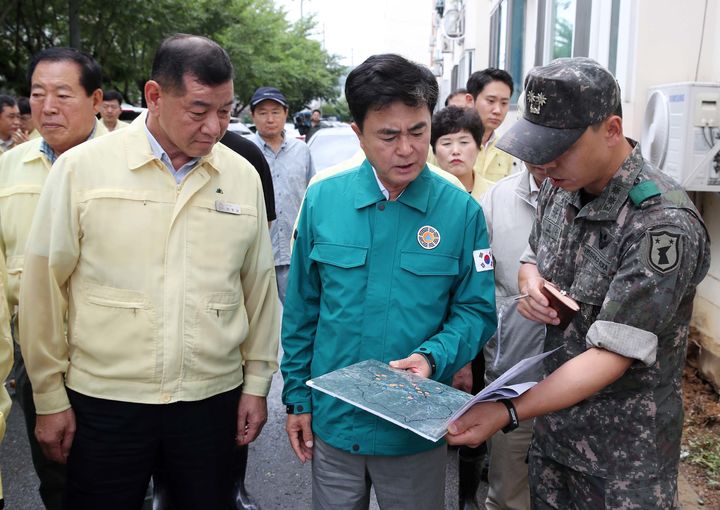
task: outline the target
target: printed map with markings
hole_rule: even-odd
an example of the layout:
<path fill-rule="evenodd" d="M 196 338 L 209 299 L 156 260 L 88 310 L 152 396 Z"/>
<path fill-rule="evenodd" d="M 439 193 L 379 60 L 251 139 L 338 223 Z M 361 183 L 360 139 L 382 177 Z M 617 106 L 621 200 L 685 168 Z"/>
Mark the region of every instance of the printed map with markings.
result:
<path fill-rule="evenodd" d="M 307 381 L 307 385 L 369 412 L 432 441 L 437 441 L 445 435 L 450 422 L 478 402 L 517 397 L 537 383 L 533 382 L 504 386 L 505 382 L 541 362 L 543 358 L 555 351 L 551 351 L 521 361 L 475 396 L 469 394 L 446 385 L 402 370 L 392 368 L 387 364 L 374 360 L 366 360 Z"/>

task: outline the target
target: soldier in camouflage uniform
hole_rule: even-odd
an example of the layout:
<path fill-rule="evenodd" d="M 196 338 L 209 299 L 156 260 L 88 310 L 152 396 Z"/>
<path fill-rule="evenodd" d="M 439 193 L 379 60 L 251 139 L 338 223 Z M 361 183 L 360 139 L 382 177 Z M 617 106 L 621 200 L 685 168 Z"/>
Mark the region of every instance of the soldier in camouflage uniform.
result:
<path fill-rule="evenodd" d="M 477 443 L 499 428 L 511 429 L 517 421 L 537 416 L 530 454 L 530 480 L 533 508 L 627 509 L 678 508 L 677 476 L 683 416 L 681 378 L 695 289 L 710 267 L 709 240 L 701 217 L 681 187 L 642 158 L 638 144 L 623 137 L 619 89 L 611 73 L 595 62 L 586 58 L 560 59 L 530 72 L 526 82 L 526 108 L 522 118 L 497 145 L 518 158 L 542 167 L 549 176 L 539 196 L 538 215 L 519 274 L 520 291 L 529 294 L 517 308 L 525 317 L 548 324 L 545 351 L 561 347 L 545 364 L 550 377 L 514 401 L 478 405 L 452 426 L 449 443 Z M 552 281 L 578 302 L 581 308 L 564 331 L 558 325 L 559 319 L 540 290 L 545 281 Z"/>

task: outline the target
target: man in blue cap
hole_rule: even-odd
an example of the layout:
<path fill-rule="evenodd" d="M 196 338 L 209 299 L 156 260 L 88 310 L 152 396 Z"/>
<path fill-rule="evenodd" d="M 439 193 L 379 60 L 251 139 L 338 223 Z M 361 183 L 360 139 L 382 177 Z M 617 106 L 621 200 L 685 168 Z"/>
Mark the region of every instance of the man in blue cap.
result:
<path fill-rule="evenodd" d="M 286 136 L 285 128 L 288 112 L 288 103 L 285 97 L 278 89 L 271 87 L 260 87 L 254 93 L 250 102 L 251 114 L 257 130 L 252 139 L 262 151 L 270 166 L 275 195 L 276 219 L 272 224 L 270 230 L 276 273 L 279 299 L 284 304 L 290 260 L 290 240 L 297 215 L 307 186 L 315 171 L 308 148 L 302 141 Z"/>

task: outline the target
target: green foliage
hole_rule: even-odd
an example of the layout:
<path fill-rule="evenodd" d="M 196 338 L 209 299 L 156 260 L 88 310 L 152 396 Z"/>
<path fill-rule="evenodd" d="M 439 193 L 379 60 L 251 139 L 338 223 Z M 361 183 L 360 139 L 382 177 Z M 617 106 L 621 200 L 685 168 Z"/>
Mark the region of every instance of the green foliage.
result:
<path fill-rule="evenodd" d="M 720 480 L 720 442 L 714 434 L 708 434 L 703 436 L 700 436 L 689 442 L 689 456 L 688 461 L 692 463 L 701 466 L 707 473 L 709 479 L 717 481 Z"/>
<path fill-rule="evenodd" d="M 338 100 L 327 103 L 322 106 L 323 117 L 328 117 L 335 116 L 338 120 L 346 122 L 351 122 L 352 118 L 346 99 L 343 97 Z"/>
<path fill-rule="evenodd" d="M 326 53 L 318 42 L 308 38 L 316 23 L 311 19 L 305 19 L 293 25 L 288 23 L 282 10 L 276 7 L 272 0 L 127 0 L 119 3 L 96 0 L 73 0 L 78 6 L 77 24 L 80 30 L 81 48 L 92 55 L 102 64 L 106 88 L 116 88 L 129 100 L 137 102 L 141 99 L 143 85 L 149 74 L 153 55 L 160 41 L 168 35 L 179 32 L 206 36 L 220 43 L 229 53 L 236 69 L 235 86 L 239 106 L 246 105 L 256 87 L 267 85 L 276 86 L 284 92 L 290 101 L 292 111 L 299 109 L 315 98 L 331 100 L 337 97 L 336 83 L 343 70 L 336 57 Z M 30 57 L 39 50 L 56 45 L 68 45 L 70 40 L 69 0 L 9 0 L 9 5 L 0 10 L 0 89 L 26 95 L 28 91 L 25 74 Z"/>

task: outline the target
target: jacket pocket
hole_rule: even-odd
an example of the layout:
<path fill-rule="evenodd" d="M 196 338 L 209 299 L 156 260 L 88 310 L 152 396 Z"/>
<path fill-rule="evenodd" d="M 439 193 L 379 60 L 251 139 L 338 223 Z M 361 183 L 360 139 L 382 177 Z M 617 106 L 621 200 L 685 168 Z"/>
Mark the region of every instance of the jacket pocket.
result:
<path fill-rule="evenodd" d="M 309 256 L 311 260 L 325 264 L 329 264 L 341 268 L 347 269 L 362 266 L 366 263 L 368 249 L 363 247 L 322 243 L 319 243 L 314 245 Z"/>
<path fill-rule="evenodd" d="M 21 256 L 12 256 L 7 258 L 7 285 L 6 292 L 8 299 L 9 305 L 16 305 L 18 304 L 21 279 L 24 265 L 24 256 L 20 255 Z M 10 309 L 10 313 L 12 314 L 14 310 Z"/>
<path fill-rule="evenodd" d="M 454 276 L 459 274 L 459 259 L 455 256 L 431 253 L 401 252 L 400 259 L 400 267 L 405 270 L 413 274 L 420 276 Z"/>
<path fill-rule="evenodd" d="M 242 357 L 240 351 L 240 346 L 247 336 L 249 329 L 248 320 L 241 292 L 228 291 L 209 294 L 202 299 L 197 310 L 197 327 L 193 342 L 189 364 L 191 369 L 187 371 L 187 378 L 200 380 L 225 375 L 234 372 L 241 372 Z"/>
<path fill-rule="evenodd" d="M 155 378 L 157 366 L 157 322 L 151 301 L 143 292 L 97 285 L 86 285 L 74 300 L 75 306 L 70 315 L 69 326 L 71 342 L 71 363 L 79 370 L 101 378 L 138 381 L 150 381 Z"/>

